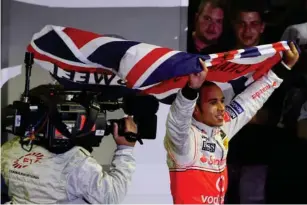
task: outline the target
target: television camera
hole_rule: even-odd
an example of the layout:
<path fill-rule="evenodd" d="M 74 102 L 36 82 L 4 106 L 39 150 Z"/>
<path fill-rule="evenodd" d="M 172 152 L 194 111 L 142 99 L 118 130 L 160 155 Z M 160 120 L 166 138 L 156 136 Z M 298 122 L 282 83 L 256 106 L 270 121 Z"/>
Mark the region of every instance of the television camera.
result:
<path fill-rule="evenodd" d="M 82 89 L 68 89 L 60 85 L 42 85 L 30 90 L 30 79 L 32 66 L 34 62 L 34 58 L 33 53 L 26 52 L 24 61 L 26 70 L 25 90 L 20 100 L 14 102 L 2 110 L 2 129 L 19 137 L 22 148 L 28 151 L 32 149 L 33 144 L 41 145 L 53 153 L 63 153 L 76 145 L 90 147 L 98 147 L 103 137 L 113 132 L 113 124 L 117 122 L 119 135 L 124 137 L 129 141 L 137 141 L 143 144 L 142 139 L 156 139 L 156 134 L 157 118 L 156 114 L 159 104 L 157 99 L 153 96 L 137 94 L 138 93 L 124 95 L 120 98 L 110 99 L 110 92 L 114 92 L 115 87 L 109 86 L 103 91 L 92 90 L 88 88 Z M 125 118 L 107 120 L 107 111 L 113 111 L 121 109 L 128 115 L 132 115 L 137 126 L 138 134 L 125 132 Z"/>

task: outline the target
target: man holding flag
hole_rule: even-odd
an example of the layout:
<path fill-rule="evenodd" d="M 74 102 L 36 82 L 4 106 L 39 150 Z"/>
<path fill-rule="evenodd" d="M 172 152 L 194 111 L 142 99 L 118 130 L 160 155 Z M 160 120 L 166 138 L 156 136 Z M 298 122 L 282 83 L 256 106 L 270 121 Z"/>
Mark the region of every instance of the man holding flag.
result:
<path fill-rule="evenodd" d="M 226 161 L 229 140 L 247 123 L 249 122 L 270 96 L 280 85 L 285 77 L 298 60 L 299 56 L 298 52 L 294 44 L 290 42 L 290 50 L 284 52 L 283 61 L 285 66 L 279 69 L 274 68 L 252 84 L 232 100 L 228 106 L 224 105 L 224 96 L 222 90 L 215 84 L 209 81 L 205 81 L 208 71 L 204 62 L 200 60 L 203 70 L 202 72 L 189 75 L 189 80 L 185 87 L 180 89 L 175 100 L 172 105 L 168 116 L 166 136 L 164 142 L 165 147 L 168 153 L 167 158 L 167 163 L 170 171 L 171 189 L 174 203 L 189 204 L 220 204 L 224 203 L 224 198 L 227 188 L 228 183 Z"/>

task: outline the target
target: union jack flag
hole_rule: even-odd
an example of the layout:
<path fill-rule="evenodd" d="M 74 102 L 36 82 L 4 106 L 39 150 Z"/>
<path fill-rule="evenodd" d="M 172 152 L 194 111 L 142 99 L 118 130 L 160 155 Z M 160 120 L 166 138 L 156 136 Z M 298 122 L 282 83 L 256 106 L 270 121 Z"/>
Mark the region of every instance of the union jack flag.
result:
<path fill-rule="evenodd" d="M 75 28 L 47 25 L 40 31 L 34 34 L 30 44 L 28 45 L 27 50 L 34 53 L 35 62 L 48 71 L 61 83 L 70 86 L 75 85 L 82 89 L 83 86 L 121 86 L 127 89 L 156 96 L 163 103 L 170 104 L 173 100 L 175 95 L 180 88 L 184 87 L 188 79 L 187 74 L 200 72 L 202 69 L 198 59 L 200 58 L 204 60 L 209 70 L 207 80 L 216 82 L 225 92 L 228 92 L 228 98 L 232 97 L 251 83 L 259 78 L 281 60 L 282 51 L 289 49 L 287 41 L 283 41 L 271 44 L 262 45 L 245 49 L 233 50 L 228 52 L 205 55 L 198 55 L 150 44 L 97 34 Z"/>

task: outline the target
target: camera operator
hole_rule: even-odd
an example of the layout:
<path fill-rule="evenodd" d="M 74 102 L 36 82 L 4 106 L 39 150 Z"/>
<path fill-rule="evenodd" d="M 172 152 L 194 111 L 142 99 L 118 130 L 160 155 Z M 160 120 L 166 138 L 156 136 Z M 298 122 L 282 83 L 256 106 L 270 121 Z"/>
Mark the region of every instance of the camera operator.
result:
<path fill-rule="evenodd" d="M 125 137 L 118 135 L 118 125 L 114 124 L 113 136 L 117 146 L 111 166 L 110 171 L 103 171 L 102 167 L 95 159 L 90 156 L 90 152 L 82 146 L 75 146 L 63 154 L 55 154 L 50 152 L 42 146 L 34 145 L 31 152 L 26 152 L 20 145 L 18 136 L 2 145 L 1 166 L 1 172 L 9 191 L 9 196 L 13 204 L 37 203 L 41 204 L 68 203 L 87 203 L 108 204 L 121 203 L 127 193 L 127 189 L 135 169 L 136 164 L 133 155 L 133 148 L 136 143 L 127 141 Z M 125 133 L 137 133 L 137 126 L 131 116 L 125 119 Z"/>

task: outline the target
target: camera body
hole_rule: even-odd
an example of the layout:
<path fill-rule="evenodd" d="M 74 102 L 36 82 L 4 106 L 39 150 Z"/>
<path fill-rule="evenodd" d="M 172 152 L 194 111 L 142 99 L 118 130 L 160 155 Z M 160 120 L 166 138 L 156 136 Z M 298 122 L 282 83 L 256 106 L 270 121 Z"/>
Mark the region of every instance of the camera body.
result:
<path fill-rule="evenodd" d="M 159 105 L 158 101 L 155 97 L 142 95 L 136 93 L 127 95 L 116 99 L 108 99 L 109 93 L 105 93 L 89 89 L 83 90 L 67 89 L 60 85 L 42 85 L 35 88 L 30 91 L 29 87 L 31 68 L 33 61 L 33 55 L 26 53 L 26 80 L 25 91 L 21 99 L 8 106 L 2 110 L 2 129 L 8 132 L 20 137 L 20 144 L 25 150 L 30 151 L 34 143 L 43 146 L 53 153 L 62 153 L 77 145 L 88 144 L 85 146 L 95 147 L 99 146 L 103 137 L 112 133 L 114 123 L 118 123 L 118 132 L 120 136 L 124 136 L 128 141 L 139 141 L 142 145 L 142 139 L 155 139 L 156 135 L 157 118 L 156 114 Z M 138 127 L 138 133 L 134 135 L 125 133 L 125 118 L 107 120 L 107 111 L 114 111 L 122 108 L 126 115 L 133 115 L 133 118 Z"/>
<path fill-rule="evenodd" d="M 36 144 L 47 144 L 48 148 L 53 150 L 60 149 L 67 149 L 71 147 L 73 143 L 73 136 L 75 136 L 83 130 L 87 116 L 87 110 L 81 105 L 74 102 L 64 102 L 56 105 L 56 110 L 58 118 L 56 119 L 57 123 L 55 127 L 52 114 L 51 116 L 48 109 L 42 104 L 24 103 L 20 101 L 16 101 L 12 104 L 15 109 L 15 115 L 9 117 L 14 119 L 14 124 L 12 124 L 12 129 L 5 128 L 7 131 L 12 130 L 13 134 L 21 137 L 20 143 L 27 145 L 31 141 Z M 89 139 L 96 139 L 100 141 L 104 136 L 107 128 L 106 111 L 104 110 L 99 110 L 99 112 L 94 120 L 92 128 L 86 131 L 86 137 Z M 98 144 L 93 143 L 93 146 L 100 146 Z"/>

